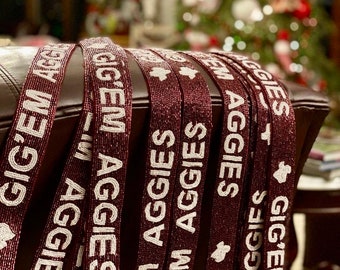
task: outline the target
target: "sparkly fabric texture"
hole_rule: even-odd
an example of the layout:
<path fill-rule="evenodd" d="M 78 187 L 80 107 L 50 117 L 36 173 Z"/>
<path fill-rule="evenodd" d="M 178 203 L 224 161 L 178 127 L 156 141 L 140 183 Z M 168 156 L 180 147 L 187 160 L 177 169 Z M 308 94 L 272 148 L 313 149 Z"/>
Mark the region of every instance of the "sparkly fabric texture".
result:
<path fill-rule="evenodd" d="M 190 61 L 182 54 L 168 50 L 154 50 L 167 61 L 173 69 L 180 84 L 183 100 L 181 143 L 179 161 L 179 165 L 177 173 L 172 208 L 172 223 L 171 227 L 169 248 L 167 254 L 166 269 L 174 269 L 179 266 L 178 258 L 181 256 L 186 256 L 186 265 L 189 269 L 193 269 L 194 265 L 200 230 L 201 209 L 207 168 L 208 164 L 212 123 L 212 114 L 211 101 L 209 89 L 202 75 Z"/>
<path fill-rule="evenodd" d="M 123 208 L 129 141 L 131 129 L 132 109 L 132 87 L 128 65 L 128 59 L 123 49 L 115 44 L 108 38 L 94 38 L 83 40 L 80 44 L 84 52 L 85 68 L 89 68 L 91 86 L 93 90 L 94 114 L 94 125 L 92 159 L 92 171 L 88 197 L 88 209 L 85 224 L 85 247 L 83 259 L 83 265 L 84 269 L 102 268 L 119 269 L 120 263 L 121 244 L 120 240 L 122 208 Z"/>
<path fill-rule="evenodd" d="M 57 106 L 57 103 L 67 64 L 70 57 L 76 45 L 62 44 L 56 44 L 54 45 L 47 45 L 40 48 L 33 60 L 24 83 L 13 120 L 13 125 L 11 129 L 1 158 L 0 171 L 0 269 L 7 270 L 14 269 L 15 265 L 16 255 L 20 237 L 21 229 L 27 208 L 33 192 L 34 185 L 38 175 L 46 149 L 54 118 Z"/>
<path fill-rule="evenodd" d="M 138 254 L 137 259 L 137 267 L 140 269 L 162 269 L 165 262 L 166 253 L 168 248 L 171 219 L 171 211 L 173 194 L 176 178 L 180 142 L 181 118 L 182 105 L 180 87 L 174 73 L 168 63 L 159 56 L 149 50 L 137 49 L 130 49 L 129 51 L 133 56 L 140 67 L 143 73 L 148 86 L 150 103 L 150 112 L 146 167 L 143 197 L 142 202 L 142 213 L 140 225 Z"/>
<path fill-rule="evenodd" d="M 220 51 L 208 52 L 177 52 L 165 49 L 124 49 L 105 37 L 83 39 L 79 44 L 83 54 L 84 74 L 84 95 L 82 108 L 62 170 L 54 198 L 41 238 L 31 265 L 31 269 L 71 269 L 75 270 L 106 269 L 200 269 L 286 269 L 285 257 L 292 212 L 292 203 L 296 189 L 295 164 L 296 136 L 294 112 L 285 87 L 257 63 L 242 55 Z M 0 270 L 14 270 L 21 229 L 42 162 L 56 112 L 58 98 L 68 61 L 76 45 L 57 44 L 40 47 L 28 71 L 10 132 L 0 160 Z"/>

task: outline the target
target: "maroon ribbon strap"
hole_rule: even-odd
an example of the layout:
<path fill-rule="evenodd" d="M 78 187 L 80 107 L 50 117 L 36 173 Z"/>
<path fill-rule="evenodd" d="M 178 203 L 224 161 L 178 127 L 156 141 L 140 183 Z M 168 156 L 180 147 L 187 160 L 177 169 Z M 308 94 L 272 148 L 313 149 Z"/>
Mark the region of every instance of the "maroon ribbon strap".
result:
<path fill-rule="evenodd" d="M 88 201 L 88 209 L 86 225 L 84 264 L 84 269 L 120 269 L 120 241 L 121 219 L 124 196 L 125 183 L 132 112 L 132 87 L 127 58 L 124 50 L 107 38 L 94 38 L 81 41 L 80 45 L 84 52 L 85 66 L 89 71 L 93 89 L 94 111 L 94 126 L 92 160 L 92 171 Z"/>
<path fill-rule="evenodd" d="M 202 75 L 195 67 L 185 56 L 170 50 L 159 50 L 154 49 L 163 59 L 167 61 L 174 71 L 180 84 L 183 98 L 182 126 L 181 143 L 179 160 L 179 164 L 175 186 L 172 213 L 173 219 L 171 228 L 170 245 L 167 256 L 167 269 L 193 269 L 194 265 L 200 229 L 201 207 L 207 168 L 209 154 L 212 123 L 212 115 L 211 100 L 208 86 Z"/>
<path fill-rule="evenodd" d="M 262 69 L 260 65 L 244 56 L 233 54 L 228 54 L 228 57 L 237 61 L 250 73 L 261 86 L 264 94 L 272 113 L 271 145 L 272 149 L 270 157 L 270 162 L 268 170 L 269 183 L 268 184 L 268 201 L 265 221 L 264 248 L 263 267 L 267 269 L 281 268 L 285 267 L 285 259 L 288 236 L 288 232 L 292 211 L 292 204 L 295 193 L 296 182 L 295 181 L 295 151 L 296 147 L 295 136 L 296 132 L 295 127 L 295 117 L 288 94 L 283 85 L 276 80 L 272 74 Z"/>
<path fill-rule="evenodd" d="M 263 253 L 264 219 L 266 214 L 265 209 L 267 198 L 267 174 L 265 169 L 269 158 L 269 153 L 271 149 L 271 115 L 268 104 L 261 87 L 257 81 L 253 78 L 251 73 L 246 70 L 239 64 L 231 59 L 227 58 L 225 54 L 221 53 L 219 55 L 234 68 L 243 79 L 245 84 L 253 96 L 253 107 L 256 107 L 256 115 L 254 115 L 254 121 L 257 128 L 253 133 L 255 139 L 253 150 L 253 160 L 252 169 L 247 182 L 248 187 L 247 194 L 244 198 L 245 205 L 244 209 L 245 217 L 240 224 L 241 235 L 239 240 L 240 244 L 238 250 L 238 269 L 250 269 L 248 268 L 258 269 L 262 267 Z"/>
<path fill-rule="evenodd" d="M 220 91 L 223 102 L 223 115 L 220 148 L 217 169 L 216 181 L 214 191 L 211 218 L 211 224 L 207 263 L 207 269 L 232 269 L 235 264 L 235 256 L 239 243 L 237 243 L 239 219 L 241 212 L 242 201 L 244 200 L 244 180 L 247 175 L 247 171 L 250 157 L 250 133 L 251 129 L 250 120 L 251 116 L 249 102 L 249 96 L 243 85 L 239 80 L 236 72 L 220 59 L 213 55 L 195 52 L 185 52 L 196 60 L 208 73 L 213 79 Z"/>
<path fill-rule="evenodd" d="M 82 231 L 85 197 L 85 192 L 89 183 L 91 171 L 92 149 L 92 134 L 93 130 L 92 123 L 93 115 L 92 100 L 90 99 L 89 74 L 87 67 L 84 74 L 85 84 L 83 106 L 76 134 L 73 140 L 72 146 L 60 180 L 48 219 L 33 263 L 32 269 L 47 269 L 45 268 L 71 269 L 74 259 L 77 255 L 76 243 L 78 243 L 81 236 L 80 231 Z"/>
<path fill-rule="evenodd" d="M 169 65 L 160 57 L 148 50 L 129 49 L 130 52 L 140 67 L 144 75 L 148 87 L 150 99 L 150 118 L 147 151 L 146 170 L 144 188 L 144 192 L 142 200 L 142 214 L 140 224 L 140 231 L 137 264 L 138 269 L 163 269 L 167 250 L 171 218 L 171 209 L 174 185 L 176 177 L 180 136 L 181 120 L 181 94 L 177 79 Z"/>
<path fill-rule="evenodd" d="M 33 60 L 28 72 L 18 104 L 6 145 L 1 158 L 0 171 L 0 269 L 7 270 L 14 269 L 17 250 L 23 220 L 30 201 L 39 170 L 45 153 L 55 114 L 60 90 L 62 84 L 67 63 L 75 46 L 67 44 L 57 44 L 55 45 L 47 45 L 39 49 Z"/>

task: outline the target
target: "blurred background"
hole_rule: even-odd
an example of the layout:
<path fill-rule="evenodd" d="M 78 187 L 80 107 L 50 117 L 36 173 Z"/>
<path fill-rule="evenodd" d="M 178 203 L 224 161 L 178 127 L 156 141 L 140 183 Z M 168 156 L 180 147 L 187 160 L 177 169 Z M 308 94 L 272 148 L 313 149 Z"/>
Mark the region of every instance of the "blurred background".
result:
<path fill-rule="evenodd" d="M 176 49 L 207 50 L 214 48 L 244 52 L 264 65 L 270 71 L 279 77 L 291 80 L 311 87 L 317 91 L 326 91 L 330 94 L 340 92 L 340 77 L 337 71 L 340 64 L 340 1 L 336 0 L 165 0 L 0 0 L 0 36 L 10 38 L 14 43 L 22 45 L 40 45 L 48 40 L 69 41 L 73 42 L 86 37 L 103 35 L 109 36 L 117 43 L 123 46 L 138 47 L 164 47 Z"/>
<path fill-rule="evenodd" d="M 334 72 L 336 66 L 340 66 L 340 7 L 340 1 L 334 0 L 168 0 L 26 0 L 0 0 L 0 35 L 10 38 L 19 44 L 38 45 L 48 39 L 73 42 L 85 37 L 102 35 L 109 36 L 119 45 L 134 47 L 152 46 L 178 49 L 207 50 L 214 48 L 244 52 L 265 65 L 267 69 L 281 78 L 287 78 L 309 86 L 318 91 L 334 92 L 340 90 L 339 74 Z"/>
<path fill-rule="evenodd" d="M 299 255 L 292 269 L 340 269 L 340 111 L 340 0 L 0 0 L 0 44 L 40 46 L 50 42 L 76 42 L 81 39 L 96 36 L 109 36 L 118 44 L 124 47 L 158 47 L 179 50 L 200 50 L 205 51 L 213 49 L 240 52 L 259 62 L 268 70 L 281 79 L 286 79 L 325 93 L 330 99 L 331 111 L 307 161 L 304 172 L 304 178 L 300 179 L 298 189 L 308 191 L 313 190 L 316 197 L 329 198 L 336 198 L 338 203 L 330 209 L 331 215 L 325 213 L 296 215 L 296 226 L 299 243 Z M 335 153 L 331 169 L 321 170 L 321 166 L 326 164 L 323 158 L 328 151 Z"/>

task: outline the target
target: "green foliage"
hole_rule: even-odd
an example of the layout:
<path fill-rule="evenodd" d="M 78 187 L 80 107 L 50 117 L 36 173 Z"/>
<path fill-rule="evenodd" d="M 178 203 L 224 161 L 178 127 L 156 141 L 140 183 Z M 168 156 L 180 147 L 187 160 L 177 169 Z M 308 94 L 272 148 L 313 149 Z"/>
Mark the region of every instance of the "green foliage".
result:
<path fill-rule="evenodd" d="M 231 37 L 234 41 L 232 50 L 248 54 L 256 60 L 260 62 L 265 66 L 269 64 L 277 65 L 281 70 L 283 78 L 299 82 L 319 90 L 326 90 L 331 94 L 335 93 L 340 91 L 340 73 L 337 67 L 329 58 L 327 54 L 328 44 L 330 35 L 334 29 L 333 23 L 319 2 L 310 0 L 310 13 L 304 18 L 296 15 L 292 12 L 273 12 L 268 15 L 264 15 L 263 19 L 259 21 L 243 21 L 244 27 L 235 26 L 235 21 L 241 21 L 232 14 L 232 5 L 241 0 L 224 0 L 215 12 L 210 13 L 206 13 L 200 9 L 198 5 L 188 6 L 183 5 L 183 1 L 179 1 L 178 17 L 178 31 L 183 32 L 183 41 L 175 49 L 190 49 L 191 44 L 184 37 L 185 32 L 189 30 L 201 32 L 218 41 L 218 47 L 223 50 L 226 37 Z M 288 43 L 294 41 L 298 48 L 292 49 L 289 55 L 291 62 L 302 68 L 303 66 L 303 71 L 296 71 L 292 72 L 285 67 L 281 60 L 275 47 L 282 33 L 287 36 Z M 270 6 L 270 0 L 256 0 L 262 11 L 264 6 Z M 192 15 L 194 19 L 186 21 L 182 18 L 185 13 Z M 241 41 L 245 43 L 245 48 L 238 49 L 238 45 Z M 208 44 L 204 49 L 210 49 Z M 255 0 L 248 0 L 249 3 Z"/>

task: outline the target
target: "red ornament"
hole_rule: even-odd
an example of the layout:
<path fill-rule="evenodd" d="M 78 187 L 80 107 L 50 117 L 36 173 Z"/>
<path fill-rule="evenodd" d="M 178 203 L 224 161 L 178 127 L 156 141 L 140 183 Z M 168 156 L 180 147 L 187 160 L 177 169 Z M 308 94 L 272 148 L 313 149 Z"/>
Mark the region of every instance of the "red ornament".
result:
<path fill-rule="evenodd" d="M 309 17 L 311 13 L 311 6 L 308 0 L 300 0 L 300 3 L 297 9 L 292 12 L 293 16 L 301 20 Z"/>
<path fill-rule="evenodd" d="M 277 34 L 277 39 L 280 40 L 289 40 L 289 31 L 288 31 L 284 29 L 280 30 L 279 30 Z"/>
<path fill-rule="evenodd" d="M 219 45 L 219 41 L 217 37 L 215 36 L 210 36 L 209 39 L 209 46 L 212 47 L 218 47 Z"/>
<path fill-rule="evenodd" d="M 295 82 L 301 85 L 306 86 L 308 85 L 306 79 L 300 75 L 298 75 L 295 80 Z"/>
<path fill-rule="evenodd" d="M 326 91 L 328 84 L 327 86 L 327 81 L 323 79 L 321 79 L 318 84 L 320 91 Z"/>

